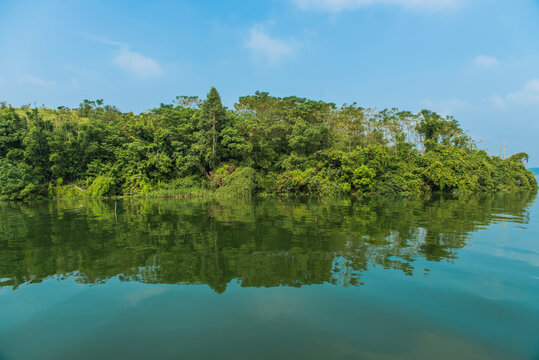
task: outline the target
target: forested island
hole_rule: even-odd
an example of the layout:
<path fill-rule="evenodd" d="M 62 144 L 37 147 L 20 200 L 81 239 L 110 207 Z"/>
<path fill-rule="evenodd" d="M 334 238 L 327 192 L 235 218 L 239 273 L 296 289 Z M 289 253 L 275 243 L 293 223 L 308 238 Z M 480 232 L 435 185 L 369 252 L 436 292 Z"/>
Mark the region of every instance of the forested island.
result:
<path fill-rule="evenodd" d="M 315 195 L 418 194 L 438 191 L 456 193 L 511 191 L 521 189 L 537 190 L 537 181 L 533 173 L 524 166 L 529 156 L 524 152 L 506 158 L 491 155 L 480 149 L 453 117 L 443 117 L 426 109 L 416 113 L 394 109 L 379 110 L 363 108 L 355 104 L 338 106 L 334 104 L 297 97 L 274 97 L 265 92 L 239 98 L 232 111 L 223 106 L 218 91 L 213 87 L 205 98 L 180 96 L 171 104 L 162 104 L 157 108 L 138 114 L 122 112 L 114 106 L 104 105 L 103 100 L 84 100 L 78 108 L 59 107 L 55 110 L 47 108 L 12 107 L 2 102 L 0 106 L 0 198 L 14 200 L 42 197 L 106 197 L 135 195 L 173 197 L 215 194 L 231 196 L 270 195 Z"/>

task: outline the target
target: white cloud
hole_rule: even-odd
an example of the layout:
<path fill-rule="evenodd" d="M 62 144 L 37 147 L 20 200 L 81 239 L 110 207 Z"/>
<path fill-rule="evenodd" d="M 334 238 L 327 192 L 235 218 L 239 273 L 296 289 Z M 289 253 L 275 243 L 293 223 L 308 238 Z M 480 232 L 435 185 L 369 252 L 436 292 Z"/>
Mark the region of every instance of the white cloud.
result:
<path fill-rule="evenodd" d="M 85 37 L 89 40 L 100 43 L 108 45 L 116 46 L 121 47 L 127 47 L 127 45 L 123 43 L 116 41 L 103 37 L 91 34 L 86 34 Z"/>
<path fill-rule="evenodd" d="M 161 75 L 163 72 L 162 66 L 156 60 L 134 51 L 129 50 L 127 47 L 123 47 L 119 50 L 118 54 L 113 57 L 112 62 L 120 68 L 136 76 L 147 78 Z"/>
<path fill-rule="evenodd" d="M 292 0 L 295 6 L 301 9 L 310 10 L 316 10 L 334 12 L 338 12 L 346 10 L 352 10 L 359 9 L 366 6 L 385 5 L 395 5 L 423 10 L 445 10 L 457 8 L 461 5 L 462 0 Z"/>
<path fill-rule="evenodd" d="M 260 25 L 256 25 L 251 29 L 249 38 L 246 42 L 246 45 L 256 57 L 263 57 L 268 61 L 274 63 L 279 61 L 286 57 L 293 55 L 296 47 L 294 41 L 273 38 L 268 35 Z"/>
<path fill-rule="evenodd" d="M 504 98 L 500 96 L 492 96 L 490 99 L 491 104 L 496 108 L 501 109 L 505 108 L 506 106 L 506 102 Z"/>
<path fill-rule="evenodd" d="M 490 98 L 490 101 L 493 106 L 497 108 L 505 108 L 509 105 L 539 105 L 539 78 L 531 80 L 524 84 L 524 85 L 521 89 L 514 92 L 510 93 L 503 97 L 501 96 L 494 96 Z"/>
<path fill-rule="evenodd" d="M 140 78 L 148 78 L 162 75 L 164 72 L 162 65 L 156 60 L 138 52 L 130 50 L 130 46 L 128 44 L 92 34 L 85 34 L 84 36 L 89 40 L 95 42 L 116 47 L 118 49 L 116 54 L 112 59 L 112 63 L 121 69 L 132 74 L 133 75 Z"/>
<path fill-rule="evenodd" d="M 56 84 L 55 83 L 54 81 L 47 80 L 40 77 L 28 74 L 25 75 L 21 76 L 20 81 L 24 83 L 36 86 L 45 87 L 50 87 Z"/>
<path fill-rule="evenodd" d="M 80 88 L 80 83 L 77 78 L 73 78 L 73 77 L 69 79 L 69 84 L 68 86 L 73 89 L 76 89 Z"/>
<path fill-rule="evenodd" d="M 482 68 L 491 68 L 495 67 L 500 64 L 499 63 L 499 62 L 495 57 L 486 55 L 480 55 L 476 57 L 474 61 L 476 66 Z"/>
<path fill-rule="evenodd" d="M 424 102 L 428 109 L 433 111 L 441 115 L 454 115 L 455 111 L 468 107 L 467 103 L 461 100 L 457 99 L 447 99 L 449 100 L 431 101 L 428 100 Z"/>
<path fill-rule="evenodd" d="M 523 87 L 523 88 L 515 92 L 511 93 L 507 95 L 507 101 L 512 103 L 524 105 L 539 105 L 539 78 L 528 81 Z"/>
<path fill-rule="evenodd" d="M 160 295 L 166 292 L 167 288 L 162 286 L 158 287 L 154 286 L 152 287 L 145 287 L 142 289 L 135 288 L 134 291 L 128 291 L 124 296 L 124 300 L 129 306 L 134 307 L 138 306 L 142 301 L 152 297 Z"/>

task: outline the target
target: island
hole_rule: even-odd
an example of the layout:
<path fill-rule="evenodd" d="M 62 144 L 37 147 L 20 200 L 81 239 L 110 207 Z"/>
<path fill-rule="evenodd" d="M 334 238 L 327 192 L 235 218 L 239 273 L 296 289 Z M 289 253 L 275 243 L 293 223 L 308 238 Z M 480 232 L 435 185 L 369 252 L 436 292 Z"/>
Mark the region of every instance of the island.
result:
<path fill-rule="evenodd" d="M 279 98 L 262 91 L 239 99 L 232 110 L 225 107 L 217 90 L 212 88 L 205 99 L 189 96 L 178 96 L 173 102 L 139 114 L 121 112 L 117 107 L 104 104 L 103 100 L 84 100 L 77 108 L 15 107 L 0 103 L 0 199 L 17 200 L 39 197 L 111 197 L 118 196 L 181 197 L 213 194 L 225 196 L 278 195 L 336 196 L 382 194 L 418 194 L 436 192 L 459 194 L 537 189 L 537 178 L 525 165 L 529 155 L 521 152 L 508 157 L 492 155 L 479 148 L 454 118 L 426 110 L 415 113 L 393 109 L 362 108 L 355 103 L 341 105 L 292 96 Z"/>

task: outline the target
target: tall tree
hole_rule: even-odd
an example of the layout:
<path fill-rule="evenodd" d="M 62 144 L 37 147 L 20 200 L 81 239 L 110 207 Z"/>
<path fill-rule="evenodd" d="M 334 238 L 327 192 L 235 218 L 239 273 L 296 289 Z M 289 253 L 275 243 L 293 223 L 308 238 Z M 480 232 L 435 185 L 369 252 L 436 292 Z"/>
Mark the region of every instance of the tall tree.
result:
<path fill-rule="evenodd" d="M 223 129 L 226 118 L 226 109 L 222 104 L 220 95 L 215 87 L 212 87 L 206 99 L 202 105 L 202 112 L 199 126 L 205 138 L 210 141 L 211 150 L 210 155 L 206 157 L 208 160 L 208 164 L 212 170 L 214 169 L 219 160 L 219 138 L 221 130 Z"/>
<path fill-rule="evenodd" d="M 52 128 L 52 124 L 48 120 L 44 120 L 39 114 L 37 109 L 33 109 L 32 111 L 27 113 L 28 117 L 28 132 L 23 141 L 23 145 L 25 146 L 24 155 L 27 162 L 33 169 L 33 174 L 35 178 L 42 182 L 47 182 L 50 178 L 50 160 L 49 162 L 50 151 L 49 142 Z"/>

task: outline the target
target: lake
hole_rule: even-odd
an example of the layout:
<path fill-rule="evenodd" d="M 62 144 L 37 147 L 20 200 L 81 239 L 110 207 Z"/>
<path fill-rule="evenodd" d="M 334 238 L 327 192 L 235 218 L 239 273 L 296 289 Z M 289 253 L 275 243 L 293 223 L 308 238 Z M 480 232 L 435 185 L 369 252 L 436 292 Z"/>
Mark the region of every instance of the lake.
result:
<path fill-rule="evenodd" d="M 424 199 L 348 199 L 156 200 L 65 200 L 28 203 L 0 203 L 0 360 L 39 359 L 459 359 L 539 359 L 539 206 L 534 193 L 460 198 L 435 195 Z"/>

